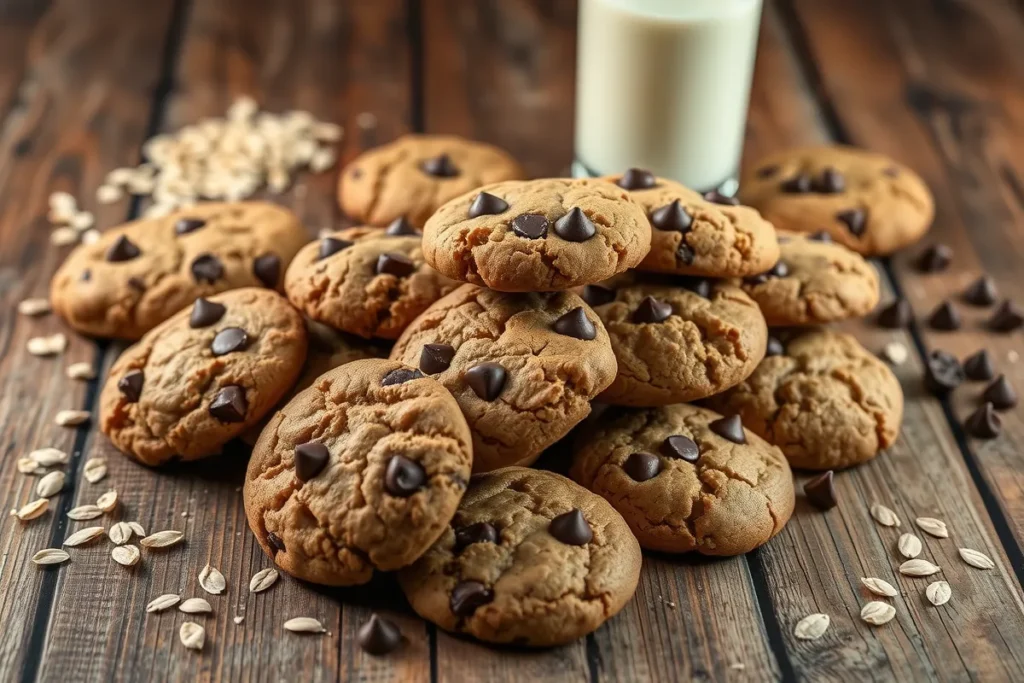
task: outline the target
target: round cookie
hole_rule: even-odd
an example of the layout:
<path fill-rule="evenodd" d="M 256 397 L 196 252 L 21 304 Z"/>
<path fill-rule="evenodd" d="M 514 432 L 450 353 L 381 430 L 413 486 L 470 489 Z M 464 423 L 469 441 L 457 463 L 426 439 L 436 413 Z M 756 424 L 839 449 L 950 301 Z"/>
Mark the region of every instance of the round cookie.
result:
<path fill-rule="evenodd" d="M 675 278 L 670 285 L 663 279 L 633 279 L 625 277 L 584 289 L 584 299 L 591 304 L 607 330 L 617 361 L 618 371 L 615 380 L 597 399 L 604 403 L 634 406 L 655 406 L 696 400 L 725 390 L 746 378 L 765 355 L 768 333 L 764 319 L 756 304 L 737 287 L 721 281 Z"/>
<path fill-rule="evenodd" d="M 741 182 L 740 197 L 743 202 L 758 209 L 776 228 L 809 233 L 825 230 L 838 242 L 864 255 L 886 255 L 915 242 L 929 229 L 934 215 L 934 200 L 922 179 L 910 169 L 883 155 L 847 146 L 820 146 L 785 150 L 762 159 L 744 175 Z"/>
<path fill-rule="evenodd" d="M 767 272 L 742 280 L 742 288 L 759 306 L 769 326 L 795 326 L 826 323 L 866 316 L 879 302 L 879 279 L 875 268 L 860 255 L 839 244 L 832 242 L 826 233 L 810 236 L 793 233 L 779 233 L 781 256 L 778 262 Z"/>
<path fill-rule="evenodd" d="M 794 510 L 795 496 L 791 471 L 781 451 L 745 429 L 737 421 L 696 406 L 681 404 L 627 411 L 587 430 L 577 441 L 571 475 L 574 480 L 608 500 L 624 518 L 644 549 L 678 553 L 695 551 L 706 555 L 725 556 L 746 553 L 767 542 L 784 527 Z"/>
<path fill-rule="evenodd" d="M 899 382 L 888 367 L 849 335 L 825 329 L 815 329 L 788 340 L 783 354 L 766 358 L 748 379 L 728 392 L 710 399 L 707 405 L 728 415 L 738 414 L 749 429 L 782 449 L 793 467 L 816 470 L 836 469 L 862 463 L 875 457 L 879 451 L 892 445 L 898 436 L 903 410 L 903 394 Z"/>
<path fill-rule="evenodd" d="M 510 181 L 476 189 L 445 204 L 426 222 L 422 249 L 428 263 L 450 278 L 508 292 L 557 291 L 600 281 L 638 265 L 650 249 L 651 229 L 643 210 L 621 187 L 596 179 L 545 179 L 529 181 Z"/>
<path fill-rule="evenodd" d="M 258 286 L 280 289 L 283 274 L 294 254 L 309 240 L 305 229 L 294 214 L 279 206 L 263 202 L 201 203 L 160 218 L 145 218 L 104 232 L 94 244 L 82 244 L 72 251 L 51 282 L 51 300 L 54 308 L 75 330 L 91 336 L 136 339 L 197 299 L 239 287 Z"/>
<path fill-rule="evenodd" d="M 528 465 L 590 413 L 590 400 L 608 386 L 615 376 L 615 359 L 608 336 L 596 314 L 571 292 L 540 294 L 505 294 L 465 284 L 432 306 L 406 329 L 393 348 L 390 356 L 437 378 L 455 396 L 472 430 L 474 453 L 473 472 L 484 472 L 511 464 Z"/>
<path fill-rule="evenodd" d="M 752 275 L 766 271 L 778 260 L 779 250 L 773 226 L 753 208 L 739 205 L 738 201 L 712 193 L 705 197 L 676 182 L 658 177 L 643 169 L 630 169 L 626 174 L 604 178 L 627 190 L 647 214 L 652 226 L 651 250 L 639 265 L 638 270 L 662 273 L 720 278 Z"/>
<path fill-rule="evenodd" d="M 341 209 L 352 218 L 373 225 L 383 226 L 400 217 L 406 217 L 415 227 L 422 227 L 438 207 L 451 199 L 482 185 L 526 177 L 523 169 L 510 155 L 496 147 L 455 136 L 405 135 L 388 144 L 367 151 L 348 164 L 341 173 L 338 193 Z"/>
<path fill-rule="evenodd" d="M 124 351 L 113 365 L 100 395 L 100 427 L 118 449 L 140 462 L 155 467 L 173 459 L 192 460 L 218 453 L 225 443 L 259 422 L 292 386 L 301 369 L 306 354 L 307 334 L 302 318 L 283 297 L 270 289 L 242 288 L 197 301 L 145 335 L 141 340 Z"/>
<path fill-rule="evenodd" d="M 630 600 L 637 586 L 641 564 L 640 547 L 620 515 L 604 500 L 558 474 L 510 466 L 484 475 L 475 475 L 451 525 L 421 558 L 399 574 L 400 583 L 415 612 L 448 631 L 467 634 L 483 641 L 540 647 L 565 644 L 592 632 L 618 612 Z"/>
<path fill-rule="evenodd" d="M 469 431 L 453 398 L 438 382 L 399 362 L 370 359 L 355 361 L 324 374 L 275 414 L 253 449 L 242 494 L 249 524 L 261 547 L 281 569 L 298 578 L 320 584 L 340 586 L 367 583 L 375 570 L 393 571 L 414 561 L 444 532 L 466 490 L 472 459 Z"/>

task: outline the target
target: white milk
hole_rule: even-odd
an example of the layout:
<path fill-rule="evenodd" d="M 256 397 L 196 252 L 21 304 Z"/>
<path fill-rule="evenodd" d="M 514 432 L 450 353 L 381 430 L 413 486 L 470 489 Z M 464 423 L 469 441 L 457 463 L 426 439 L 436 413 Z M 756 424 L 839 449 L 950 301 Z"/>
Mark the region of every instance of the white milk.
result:
<path fill-rule="evenodd" d="M 698 190 L 722 189 L 733 193 L 740 159 L 762 0 L 580 0 L 579 15 L 574 174 L 617 174 L 631 167 L 644 168 Z"/>

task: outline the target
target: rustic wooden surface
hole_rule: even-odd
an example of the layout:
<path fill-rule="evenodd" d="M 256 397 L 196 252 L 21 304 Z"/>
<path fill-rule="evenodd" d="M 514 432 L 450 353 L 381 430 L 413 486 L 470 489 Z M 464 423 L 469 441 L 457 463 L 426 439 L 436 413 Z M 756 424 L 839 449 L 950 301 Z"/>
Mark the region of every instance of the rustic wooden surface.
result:
<path fill-rule="evenodd" d="M 13 313 L 18 300 L 43 294 L 65 251 L 49 246 L 45 201 L 52 190 L 69 190 L 107 227 L 138 213 L 128 202 L 98 207 L 91 196 L 106 170 L 136 161 L 145 137 L 223 111 L 236 95 L 251 94 L 273 112 L 297 107 L 345 125 L 342 159 L 406 131 L 455 132 L 502 145 L 518 156 L 533 175 L 564 174 L 571 159 L 575 3 L 567 0 L 376 0 L 372 3 L 325 0 L 7 0 L 0 2 L 0 459 L 0 497 L 8 510 L 33 499 L 34 478 L 16 472 L 17 457 L 49 444 L 74 452 L 67 488 L 47 515 L 26 525 L 6 517 L 0 532 L 0 680 L 267 680 L 459 681 L 472 680 L 1024 680 L 1024 425 L 1018 412 L 1003 413 L 1004 435 L 986 443 L 966 437 L 960 422 L 974 407 L 982 385 L 970 385 L 943 402 L 921 388 L 922 353 L 940 347 L 963 357 L 984 346 L 995 354 L 999 368 L 1024 390 L 1021 334 L 995 335 L 982 326 L 990 312 L 958 304 L 967 324 L 958 332 L 934 332 L 925 323 L 928 312 L 984 271 L 995 277 L 1002 295 L 1024 302 L 1024 61 L 1024 7 L 1012 0 L 905 1 L 779 0 L 766 4 L 748 130 L 747 160 L 784 146 L 827 141 L 849 142 L 886 152 L 918 169 L 937 195 L 938 218 L 924 243 L 880 264 L 886 298 L 906 296 L 919 320 L 905 333 L 880 330 L 867 321 L 845 326 L 873 350 L 897 340 L 912 351 L 898 372 L 908 400 L 899 444 L 874 462 L 836 477 L 841 506 L 822 515 L 800 499 L 792 521 L 772 543 L 745 557 L 717 561 L 649 555 L 635 599 L 610 623 L 581 642 L 541 653 L 488 647 L 446 634 L 412 616 L 389 576 L 368 588 L 328 592 L 285 579 L 260 597 L 247 594 L 248 578 L 269 563 L 249 536 L 238 491 L 247 452 L 238 446 L 219 461 L 158 473 L 129 463 L 91 430 L 56 428 L 51 418 L 59 408 L 94 408 L 96 385 L 66 379 L 65 365 L 87 359 L 107 368 L 121 347 L 76 338 L 58 360 L 31 358 L 24 349 L 27 338 L 63 329 L 55 318 L 28 319 Z M 65 512 L 114 486 L 121 496 L 121 518 L 187 532 L 185 547 L 149 554 L 131 571 L 112 563 L 105 544 L 76 549 L 64 568 L 39 570 L 28 559 L 85 524 L 67 521 Z M 951 525 L 949 541 L 918 534 L 954 591 L 951 603 L 935 609 L 922 597 L 926 579 L 909 580 L 895 572 L 897 531 L 876 526 L 867 512 L 872 501 L 893 507 L 908 530 L 916 516 L 938 516 Z M 201 595 L 197 573 L 208 562 L 224 571 L 229 587 L 206 618 L 207 646 L 201 655 L 183 650 L 176 638 L 185 614 L 145 614 L 144 605 L 161 592 Z M 299 213 L 312 231 L 343 223 L 332 197 L 336 174 L 303 177 L 281 200 Z M 409 643 L 395 657 L 369 658 L 353 645 L 353 634 L 372 609 L 398 619 Z M 871 597 L 858 581 L 878 575 L 899 587 L 896 620 L 876 629 L 861 623 L 858 610 Z M 931 241 L 952 245 L 957 258 L 943 275 L 918 274 L 912 258 Z M 791 634 L 798 619 L 817 610 L 833 616 L 825 638 L 803 643 Z M 284 633 L 285 618 L 316 615 L 330 634 L 310 637 Z M 98 485 L 80 480 L 81 465 L 88 457 L 108 457 L 111 474 Z M 975 571 L 958 559 L 957 546 L 977 548 L 997 561 L 995 571 Z"/>

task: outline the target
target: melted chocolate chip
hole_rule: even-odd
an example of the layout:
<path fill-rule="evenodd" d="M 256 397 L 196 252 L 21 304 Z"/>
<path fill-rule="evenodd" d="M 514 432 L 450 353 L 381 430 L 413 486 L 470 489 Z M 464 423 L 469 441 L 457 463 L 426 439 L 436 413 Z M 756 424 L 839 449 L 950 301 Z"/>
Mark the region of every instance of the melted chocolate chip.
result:
<path fill-rule="evenodd" d="M 391 222 L 385 231 L 385 235 L 390 236 L 419 236 L 419 234 L 405 216 L 400 216 Z"/>
<path fill-rule="evenodd" d="M 696 443 L 691 439 L 682 435 L 671 435 L 664 440 L 661 446 L 661 450 L 662 454 L 668 457 L 677 458 L 692 463 L 697 461 L 700 457 L 700 450 Z"/>
<path fill-rule="evenodd" d="M 408 497 L 414 494 L 424 486 L 427 478 L 424 470 L 421 465 L 401 455 L 393 455 L 388 463 L 385 475 L 385 489 L 392 495 L 398 497 Z"/>
<path fill-rule="evenodd" d="M 204 219 L 191 217 L 186 217 L 177 220 L 174 227 L 176 235 L 184 235 L 195 231 L 205 226 L 206 222 Z"/>
<path fill-rule="evenodd" d="M 708 299 L 711 294 L 713 285 L 711 280 L 706 278 L 692 277 L 680 277 L 677 281 L 679 286 L 698 295 L 703 298 Z"/>
<path fill-rule="evenodd" d="M 144 373 L 140 370 L 131 370 L 119 379 L 117 386 L 119 390 L 125 397 L 129 403 L 134 403 L 139 401 L 143 389 L 144 379 Z"/>
<path fill-rule="evenodd" d="M 546 237 L 549 225 L 546 217 L 540 214 L 523 214 L 516 217 L 512 220 L 511 225 L 513 232 L 519 236 L 528 239 L 540 239 Z"/>
<path fill-rule="evenodd" d="M 675 252 L 676 259 L 681 263 L 685 265 L 692 265 L 695 259 L 695 251 L 690 247 L 685 242 L 681 241 Z"/>
<path fill-rule="evenodd" d="M 709 429 L 719 436 L 737 444 L 746 444 L 745 432 L 739 415 L 733 415 L 715 420 L 708 424 Z"/>
<path fill-rule="evenodd" d="M 197 283 L 207 283 L 211 284 L 222 277 L 224 270 L 223 265 L 219 259 L 215 256 L 207 253 L 197 256 L 192 262 L 190 267 L 192 275 Z"/>
<path fill-rule="evenodd" d="M 693 218 L 686 210 L 678 199 L 666 205 L 655 209 L 650 215 L 650 222 L 654 228 L 664 231 L 674 231 L 685 233 L 689 231 L 693 222 Z"/>
<path fill-rule="evenodd" d="M 456 351 L 453 346 L 446 344 L 425 344 L 421 351 L 419 366 L 421 371 L 427 374 L 436 374 L 444 371 L 449 368 Z"/>
<path fill-rule="evenodd" d="M 593 532 L 581 510 L 575 508 L 568 512 L 554 517 L 549 525 L 548 530 L 551 535 L 558 540 L 568 545 L 580 546 L 585 545 L 593 539 Z"/>
<path fill-rule="evenodd" d="M 811 503 L 822 510 L 828 510 L 833 508 L 837 505 L 837 501 L 834 483 L 834 475 L 832 469 L 825 472 L 809 480 L 804 485 L 804 491 L 806 496 Z"/>
<path fill-rule="evenodd" d="M 237 327 L 230 327 L 224 329 L 217 333 L 212 342 L 211 349 L 214 356 L 222 356 L 234 352 L 244 350 L 248 345 L 250 340 L 246 331 Z"/>
<path fill-rule="evenodd" d="M 659 474 L 661 470 L 661 465 L 660 458 L 653 454 L 641 452 L 635 452 L 630 455 L 623 464 L 623 469 L 629 477 L 638 482 L 650 480 Z"/>
<path fill-rule="evenodd" d="M 596 336 L 597 332 L 594 324 L 587 316 L 583 307 L 577 307 L 564 314 L 555 321 L 552 326 L 553 330 L 560 334 L 583 340 L 593 340 Z"/>
<path fill-rule="evenodd" d="M 379 255 L 376 265 L 376 274 L 389 274 L 399 278 L 405 277 L 413 273 L 418 268 L 413 260 L 403 254 L 391 252 Z"/>
<path fill-rule="evenodd" d="M 381 381 L 381 386 L 389 386 L 398 385 L 410 381 L 424 377 L 423 373 L 416 369 L 401 367 L 392 370 L 385 374 Z"/>
<path fill-rule="evenodd" d="M 833 240 L 831 234 L 823 230 L 809 234 L 808 239 L 812 241 L 816 241 L 826 243 L 831 243 Z"/>
<path fill-rule="evenodd" d="M 640 324 L 647 323 L 658 323 L 662 322 L 671 316 L 673 311 L 672 306 L 651 296 L 647 296 L 641 301 L 633 315 L 632 319 L 634 323 Z"/>
<path fill-rule="evenodd" d="M 469 369 L 463 374 L 466 382 L 478 397 L 486 401 L 494 401 L 501 393 L 506 383 L 507 375 L 505 368 L 494 362 L 484 362 Z"/>
<path fill-rule="evenodd" d="M 330 453 L 327 447 L 320 442 L 310 441 L 296 446 L 294 452 L 294 466 L 296 477 L 303 482 L 309 481 L 321 473 L 329 461 Z"/>
<path fill-rule="evenodd" d="M 615 300 L 616 296 L 615 290 L 599 285 L 586 285 L 583 290 L 582 297 L 587 304 L 593 307 L 600 306 L 611 302 Z"/>
<path fill-rule="evenodd" d="M 208 408 L 210 415 L 224 423 L 236 423 L 244 421 L 248 406 L 243 387 L 236 385 L 230 385 L 223 388 L 215 395 Z"/>
<path fill-rule="evenodd" d="M 464 580 L 455 585 L 450 596 L 450 608 L 453 614 L 459 617 L 469 617 L 480 607 L 491 602 L 494 598 L 493 591 L 489 589 L 480 581 Z"/>
<path fill-rule="evenodd" d="M 455 530 L 455 548 L 456 552 L 460 551 L 470 545 L 478 543 L 486 543 L 499 544 L 499 535 L 495 526 L 487 522 L 479 522 L 466 526 L 460 527 Z"/>
<path fill-rule="evenodd" d="M 575 207 L 568 213 L 557 220 L 554 226 L 554 232 L 561 238 L 571 242 L 583 242 L 593 237 L 597 231 L 595 226 L 580 207 Z"/>
<path fill-rule="evenodd" d="M 322 260 L 352 246 L 354 242 L 334 237 L 325 237 L 320 240 L 317 260 Z"/>
<path fill-rule="evenodd" d="M 485 192 L 480 192 L 475 198 L 469 207 L 468 214 L 468 218 L 475 218 L 484 215 L 494 215 L 502 213 L 509 208 L 509 204 L 502 199 L 496 196 Z"/>
<path fill-rule="evenodd" d="M 448 154 L 442 154 L 438 156 L 428 159 L 421 164 L 421 169 L 429 175 L 436 177 L 450 178 L 458 176 L 460 172 L 459 168 L 454 164 Z"/>
<path fill-rule="evenodd" d="M 780 186 L 781 190 L 786 193 L 794 193 L 801 194 L 810 192 L 812 188 L 812 180 L 810 176 L 806 174 L 799 174 L 784 181 Z"/>
<path fill-rule="evenodd" d="M 833 194 L 845 191 L 845 178 L 840 172 L 830 167 L 823 170 L 819 177 L 813 183 L 812 188 L 814 192 L 825 194 Z"/>
<path fill-rule="evenodd" d="M 864 234 L 866 223 L 866 214 L 864 210 L 860 209 L 850 209 L 836 213 L 836 219 L 843 223 L 851 234 L 858 237 Z"/>
<path fill-rule="evenodd" d="M 141 250 L 124 235 L 120 235 L 117 239 L 107 250 L 105 257 L 108 262 L 123 262 L 135 259 L 141 255 Z"/>
<path fill-rule="evenodd" d="M 279 536 L 272 532 L 267 532 L 267 541 L 270 546 L 279 552 L 286 552 L 286 548 L 284 542 Z"/>
<path fill-rule="evenodd" d="M 203 298 L 198 298 L 195 302 L 192 309 L 189 323 L 191 328 L 195 329 L 207 327 L 217 322 L 222 318 L 226 311 L 226 306 Z"/>
<path fill-rule="evenodd" d="M 268 253 L 254 259 L 253 266 L 253 272 L 255 276 L 264 286 L 272 289 L 277 287 L 281 271 L 281 261 L 280 257 L 272 253 Z"/>
<path fill-rule="evenodd" d="M 656 178 L 653 173 L 647 170 L 635 168 L 629 168 L 615 183 L 620 187 L 627 190 L 638 190 L 649 189 L 655 187 L 657 183 Z"/>
<path fill-rule="evenodd" d="M 757 169 L 756 174 L 757 178 L 766 179 L 772 177 L 778 173 L 779 169 L 779 165 L 769 165 Z"/>
<path fill-rule="evenodd" d="M 724 194 L 717 190 L 707 191 L 702 195 L 705 200 L 716 204 L 732 206 L 739 206 L 740 202 L 738 198 Z"/>
<path fill-rule="evenodd" d="M 393 622 L 374 613 L 357 631 L 357 642 L 362 650 L 372 655 L 379 656 L 391 653 L 402 644 L 402 633 Z"/>

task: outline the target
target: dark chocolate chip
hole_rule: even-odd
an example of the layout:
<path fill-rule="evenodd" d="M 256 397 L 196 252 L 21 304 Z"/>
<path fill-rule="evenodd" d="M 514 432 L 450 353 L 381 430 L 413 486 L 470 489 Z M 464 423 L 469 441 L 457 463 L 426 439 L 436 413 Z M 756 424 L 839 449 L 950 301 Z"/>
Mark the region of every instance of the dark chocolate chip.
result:
<path fill-rule="evenodd" d="M 549 533 L 555 538 L 565 544 L 579 546 L 585 545 L 593 539 L 593 532 L 581 510 L 575 508 L 570 511 L 554 517 L 548 527 Z"/>
<path fill-rule="evenodd" d="M 927 273 L 932 273 L 944 270 L 949 266 L 952 260 L 952 252 L 951 248 L 943 244 L 936 244 L 930 246 L 923 251 L 918 258 L 916 264 L 919 271 Z"/>
<path fill-rule="evenodd" d="M 564 314 L 555 321 L 552 326 L 553 330 L 560 334 L 583 340 L 593 340 L 596 336 L 597 332 L 594 324 L 587 316 L 583 307 L 577 307 Z"/>
<path fill-rule="evenodd" d="M 766 349 L 766 357 L 785 355 L 785 346 L 779 339 L 773 336 L 768 337 Z"/>
<path fill-rule="evenodd" d="M 675 252 L 676 259 L 681 263 L 685 265 L 692 265 L 695 258 L 695 252 L 689 245 L 682 241 L 681 241 Z"/>
<path fill-rule="evenodd" d="M 616 290 L 599 285 L 586 285 L 583 290 L 582 297 L 587 304 L 593 307 L 600 306 L 614 301 L 616 297 Z"/>
<path fill-rule="evenodd" d="M 320 240 L 317 260 L 321 260 L 352 246 L 354 242 L 334 237 L 325 237 Z"/>
<path fill-rule="evenodd" d="M 211 416 L 225 423 L 244 422 L 248 407 L 244 389 L 237 385 L 229 385 L 219 390 L 211 402 L 208 409 Z"/>
<path fill-rule="evenodd" d="M 866 214 L 864 210 L 860 209 L 849 209 L 836 213 L 836 219 L 843 223 L 851 234 L 858 237 L 864 234 L 866 226 Z"/>
<path fill-rule="evenodd" d="M 491 602 L 494 597 L 493 591 L 480 582 L 472 580 L 464 580 L 455 585 L 450 595 L 450 608 L 453 614 L 459 617 L 469 617 L 480 607 Z"/>
<path fill-rule="evenodd" d="M 119 390 L 125 397 L 129 403 L 136 403 L 140 398 L 144 382 L 144 375 L 142 371 L 137 369 L 128 372 L 119 379 L 117 386 Z"/>
<path fill-rule="evenodd" d="M 705 299 L 710 298 L 712 287 L 712 281 L 706 278 L 692 277 L 680 277 L 677 282 L 679 286 L 700 296 Z"/>
<path fill-rule="evenodd" d="M 661 470 L 660 458 L 653 454 L 641 452 L 636 452 L 629 455 L 623 465 L 623 469 L 629 477 L 638 482 L 650 480 L 659 474 Z"/>
<path fill-rule="evenodd" d="M 122 262 L 132 260 L 141 255 L 141 250 L 124 235 L 120 235 L 117 239 L 107 250 L 105 257 L 108 262 Z"/>
<path fill-rule="evenodd" d="M 813 505 L 823 510 L 828 510 L 833 508 L 837 505 L 837 501 L 834 483 L 834 475 L 832 469 L 825 472 L 809 480 L 804 485 L 804 491 L 807 498 Z"/>
<path fill-rule="evenodd" d="M 540 239 L 546 237 L 549 225 L 546 217 L 540 214 L 521 214 L 513 219 L 511 223 L 513 232 L 521 237 L 529 239 Z"/>
<path fill-rule="evenodd" d="M 416 369 L 401 367 L 390 371 L 381 379 L 381 386 L 390 386 L 402 384 L 406 382 L 422 378 L 424 377 L 423 373 Z"/>
<path fill-rule="evenodd" d="M 831 243 L 833 240 L 831 234 L 823 230 L 809 234 L 808 239 L 812 241 L 816 241 L 826 243 Z"/>
<path fill-rule="evenodd" d="M 702 195 L 705 200 L 717 204 L 732 206 L 739 206 L 740 202 L 738 198 L 724 194 L 717 190 L 711 190 Z"/>
<path fill-rule="evenodd" d="M 658 323 L 662 322 L 672 315 L 673 310 L 671 305 L 667 303 L 650 296 L 647 296 L 641 301 L 632 317 L 634 323 Z"/>
<path fill-rule="evenodd" d="M 899 329 L 907 327 L 912 320 L 913 316 L 912 310 L 909 303 L 905 299 L 899 298 L 894 301 L 889 305 L 880 310 L 875 320 L 879 326 L 892 329 Z"/>
<path fill-rule="evenodd" d="M 652 172 L 644 169 L 630 168 L 615 182 L 620 187 L 627 190 L 634 190 L 649 189 L 655 187 L 657 183 L 656 178 Z"/>
<path fill-rule="evenodd" d="M 965 378 L 964 371 L 956 357 L 949 353 L 941 350 L 934 350 L 928 356 L 926 363 L 925 382 L 928 389 L 934 394 L 942 396 L 947 394 L 962 384 Z"/>
<path fill-rule="evenodd" d="M 207 253 L 197 256 L 192 262 L 190 267 L 192 275 L 197 283 L 207 282 L 211 284 L 223 276 L 224 268 L 222 263 L 216 256 Z"/>
<path fill-rule="evenodd" d="M 82 271 L 80 277 L 80 281 L 86 282 L 91 280 L 91 269 L 86 269 Z"/>
<path fill-rule="evenodd" d="M 986 439 L 992 439 L 997 437 L 1001 433 L 1002 423 L 1000 416 L 996 413 L 992 403 L 986 402 L 966 419 L 964 426 L 968 434 L 977 438 Z"/>
<path fill-rule="evenodd" d="M 226 312 L 226 306 L 203 298 L 199 298 L 195 301 L 190 317 L 190 327 L 194 329 L 206 327 L 218 322 Z"/>
<path fill-rule="evenodd" d="M 829 194 L 842 193 L 845 189 L 845 178 L 841 173 L 832 167 L 828 167 L 822 171 L 818 178 L 813 183 L 813 191 L 818 193 Z"/>
<path fill-rule="evenodd" d="M 938 305 L 929 317 L 929 324 L 933 329 L 945 331 L 950 331 L 959 329 L 962 324 L 961 317 L 959 313 L 950 301 L 945 301 Z"/>
<path fill-rule="evenodd" d="M 691 439 L 682 435 L 671 435 L 664 440 L 661 446 L 661 453 L 665 456 L 684 460 L 688 462 L 696 462 L 700 457 L 700 451 L 696 443 Z"/>
<path fill-rule="evenodd" d="M 484 215 L 493 215 L 502 213 L 509 208 L 509 204 L 502 199 L 496 196 L 485 192 L 480 192 L 475 198 L 469 207 L 468 214 L 468 218 L 475 218 Z"/>
<path fill-rule="evenodd" d="M 330 453 L 327 447 L 320 442 L 310 441 L 296 446 L 294 452 L 294 466 L 296 477 L 303 482 L 309 481 L 318 475 L 326 466 L 330 457 Z"/>
<path fill-rule="evenodd" d="M 279 536 L 272 532 L 267 532 L 267 541 L 271 547 L 280 552 L 286 552 L 286 548 L 284 542 Z"/>
<path fill-rule="evenodd" d="M 983 400 L 992 403 L 997 410 L 1006 410 L 1015 407 L 1018 402 L 1018 397 L 1013 387 L 1004 374 L 1000 376 L 986 388 L 982 395 Z"/>
<path fill-rule="evenodd" d="M 746 444 L 745 432 L 740 418 L 737 414 L 715 420 L 708 424 L 709 429 L 719 436 L 737 444 Z"/>
<path fill-rule="evenodd" d="M 1011 301 L 1007 299 L 999 306 L 990 320 L 989 319 L 988 325 L 992 330 L 1000 332 L 1009 332 L 1017 329 L 1024 325 L 1024 313 Z"/>
<path fill-rule="evenodd" d="M 988 276 L 981 276 L 967 287 L 963 293 L 963 297 L 964 301 L 972 305 L 982 307 L 989 306 L 996 302 L 998 296 L 998 292 L 994 279 Z"/>
<path fill-rule="evenodd" d="M 402 634 L 399 628 L 392 622 L 375 613 L 357 630 L 357 642 L 361 649 L 371 655 L 380 656 L 388 654 L 397 649 L 402 644 Z"/>
<path fill-rule="evenodd" d="M 458 176 L 460 172 L 459 168 L 454 164 L 448 154 L 442 154 L 438 156 L 428 159 L 421 164 L 421 169 L 426 173 L 433 176 L 449 178 Z"/>
<path fill-rule="evenodd" d="M 254 259 L 253 266 L 253 272 L 256 277 L 264 286 L 272 289 L 277 287 L 281 271 L 281 261 L 280 257 L 272 253 L 268 253 Z"/>
<path fill-rule="evenodd" d="M 688 232 L 692 226 L 693 220 L 692 216 L 688 213 L 679 200 L 677 199 L 668 204 L 654 210 L 650 215 L 650 222 L 654 228 L 664 231 L 674 231 L 682 233 Z"/>
<path fill-rule="evenodd" d="M 759 168 L 756 172 L 756 177 L 764 179 L 769 178 L 774 176 L 779 170 L 779 166 L 775 165 L 769 165 Z"/>
<path fill-rule="evenodd" d="M 376 274 L 389 274 L 399 278 L 405 277 L 416 271 L 417 267 L 414 261 L 403 254 L 391 252 L 379 255 L 376 264 Z"/>
<path fill-rule="evenodd" d="M 141 278 L 137 277 L 132 277 L 128 280 L 127 284 L 134 289 L 141 292 L 145 291 L 146 287 L 145 282 Z"/>
<path fill-rule="evenodd" d="M 245 349 L 248 345 L 250 340 L 246 331 L 241 328 L 235 327 L 229 327 L 218 332 L 212 341 L 211 348 L 214 356 L 222 356 L 227 354 Z"/>
<path fill-rule="evenodd" d="M 782 191 L 788 193 L 794 193 L 801 194 L 810 192 L 813 184 L 810 176 L 802 173 L 784 181 L 780 186 Z"/>
<path fill-rule="evenodd" d="M 421 465 L 401 455 L 393 455 L 388 463 L 385 475 L 385 488 L 392 495 L 398 497 L 408 497 L 416 493 L 425 485 L 427 478 L 425 471 Z"/>
<path fill-rule="evenodd" d="M 987 381 L 995 377 L 995 370 L 993 362 L 988 351 L 984 349 L 977 352 L 966 359 L 963 364 L 964 373 L 968 379 L 979 381 Z"/>
<path fill-rule="evenodd" d="M 446 344 L 439 344 L 433 343 L 424 345 L 421 351 L 419 365 L 420 370 L 427 374 L 436 374 L 444 371 L 448 369 L 455 354 L 455 350 L 453 346 Z"/>
<path fill-rule="evenodd" d="M 455 548 L 456 552 L 460 551 L 470 545 L 477 543 L 486 543 L 499 544 L 499 535 L 495 526 L 487 522 L 479 522 L 455 529 Z"/>
<path fill-rule="evenodd" d="M 753 276 L 745 278 L 744 282 L 751 285 L 758 285 L 766 283 L 770 278 L 780 278 L 788 276 L 790 272 L 789 265 L 779 259 L 770 271 Z"/>
<path fill-rule="evenodd" d="M 505 368 L 494 362 L 484 362 L 469 369 L 463 374 L 466 382 L 478 397 L 486 401 L 493 401 L 500 395 L 505 385 L 507 374 Z"/>
<path fill-rule="evenodd" d="M 583 242 L 593 237 L 597 231 L 594 225 L 581 208 L 575 207 L 567 214 L 558 219 L 555 223 L 554 228 L 554 232 L 560 237 L 571 242 Z"/>
<path fill-rule="evenodd" d="M 385 231 L 386 236 L 418 236 L 419 234 L 405 216 L 400 216 L 391 222 Z"/>
<path fill-rule="evenodd" d="M 204 219 L 189 217 L 178 219 L 175 224 L 175 233 L 178 235 L 184 235 L 195 231 L 205 226 L 206 222 Z"/>

